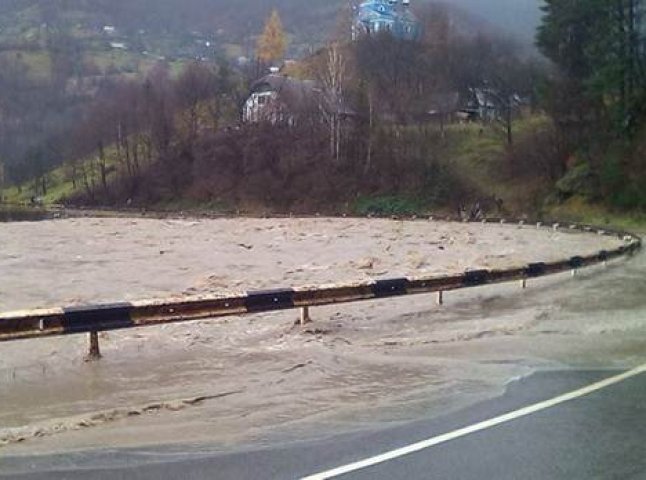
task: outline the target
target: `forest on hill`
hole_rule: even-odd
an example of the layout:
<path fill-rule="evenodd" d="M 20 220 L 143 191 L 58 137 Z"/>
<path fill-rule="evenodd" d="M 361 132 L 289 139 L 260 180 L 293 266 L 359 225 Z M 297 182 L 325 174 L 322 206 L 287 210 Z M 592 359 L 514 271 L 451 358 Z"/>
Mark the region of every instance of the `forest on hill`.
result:
<path fill-rule="evenodd" d="M 384 33 L 350 41 L 342 11 L 332 1 L 307 7 L 294 0 L 277 1 L 271 4 L 286 12 L 278 24 L 279 54 L 257 59 L 256 44 L 270 10 L 266 2 L 248 0 L 232 7 L 224 2 L 200 0 L 184 1 L 180 16 L 173 0 L 154 2 L 142 0 L 116 6 L 106 1 L 60 0 L 51 11 L 40 0 L 17 0 L 5 5 L 4 21 L 14 15 L 41 22 L 23 31 L 17 44 L 5 43 L 0 59 L 0 86 L 11 94 L 0 99 L 0 161 L 11 199 L 42 197 L 50 201 L 115 206 L 203 206 L 231 210 L 405 212 L 475 203 L 522 213 L 542 211 L 546 206 L 582 202 L 627 211 L 646 210 L 644 182 L 646 55 L 641 0 L 602 0 L 584 5 L 555 0 L 544 1 L 542 22 L 534 2 L 515 2 L 525 11 L 524 22 L 540 24 L 536 45 L 542 56 L 533 55 L 507 31 L 492 28 L 514 9 L 502 0 L 496 13 L 477 9 L 481 3 L 463 0 L 464 10 L 436 1 L 415 6 L 424 28 L 422 37 L 410 41 Z M 297 83 L 306 78 L 316 85 L 318 108 L 296 121 L 294 111 L 268 122 L 242 121 L 245 104 L 257 81 L 276 60 L 290 58 L 298 35 L 312 44 L 281 71 Z M 221 42 L 249 42 L 250 61 L 244 65 L 234 60 L 245 46 L 219 48 Z M 209 45 L 209 53 L 195 53 L 195 46 Z M 94 9 L 94 24 L 87 23 L 89 5 Z M 208 35 L 196 28 L 219 28 Z M 0 44 L 11 28 L 2 27 Z M 129 48 L 114 45 L 127 40 Z"/>
<path fill-rule="evenodd" d="M 257 32 L 272 9 L 278 10 L 295 44 L 316 44 L 327 37 L 333 29 L 339 11 L 349 0 L 306 1 L 302 0 L 131 0 L 127 2 L 104 0 L 5 0 L 0 7 L 0 25 L 13 34 L 26 31 L 38 24 L 47 23 L 61 23 L 70 26 L 86 23 L 98 26 L 115 25 L 129 33 L 145 30 L 161 33 L 200 31 L 205 32 L 219 32 L 229 43 L 243 43 L 248 36 Z M 443 2 L 445 7 L 461 11 L 463 15 L 472 17 L 472 21 L 485 23 L 516 35 L 526 43 L 533 43 L 535 29 L 540 21 L 539 0 L 454 0 L 450 2 Z M 413 8 L 425 7 L 431 0 L 416 0 L 412 2 Z"/>
<path fill-rule="evenodd" d="M 166 62 L 159 62 L 135 75 L 123 72 L 119 75 L 99 76 L 101 82 L 90 95 L 68 104 L 70 122 L 50 121 L 57 131 L 25 150 L 21 162 L 9 163 L 7 171 L 15 185 L 27 185 L 28 198 L 33 196 L 68 202 L 116 205 L 157 205 L 182 202 L 254 209 L 263 207 L 304 211 L 321 210 L 333 211 L 368 202 L 371 197 L 406 197 L 395 210 L 410 210 L 422 205 L 446 205 L 490 193 L 458 170 L 462 167 L 441 161 L 443 156 L 470 158 L 468 142 L 486 143 L 495 158 L 503 158 L 504 144 L 512 138 L 512 116 L 486 129 L 447 125 L 443 128 L 425 118 L 434 99 L 488 83 L 532 101 L 533 93 L 532 78 L 540 67 L 523 53 L 518 44 L 458 10 L 431 3 L 416 10 L 424 26 L 424 37 L 410 42 L 383 35 L 351 42 L 333 26 L 343 22 L 342 11 L 325 16 L 331 23 L 328 39 L 334 39 L 342 68 L 337 82 L 353 115 L 353 121 L 309 119 L 292 126 L 240 124 L 241 108 L 254 81 L 263 74 L 263 66 L 254 65 L 251 70 L 232 65 L 226 57 L 187 62 L 176 71 Z M 55 30 L 46 36 L 52 60 L 50 82 L 60 79 L 63 92 L 76 92 L 74 77 L 86 75 L 94 58 L 77 54 L 78 39 Z M 325 82 L 330 46 L 289 65 L 296 76 Z M 282 18 L 286 37 L 292 36 L 288 16 Z M 330 151 L 330 121 L 334 126 L 334 150 Z M 388 199 L 379 210 L 393 209 Z M 25 106 L 16 99 L 15 113 Z M 23 110 L 38 111 L 38 103 Z M 22 132 L 28 137 L 33 130 L 24 127 Z M 544 167 L 545 175 L 556 175 Z"/>
<path fill-rule="evenodd" d="M 263 22 L 273 8 L 280 12 L 287 37 L 287 57 L 305 58 L 335 35 L 345 1 L 305 2 L 301 0 L 247 0 L 234 2 L 218 0 L 135 0 L 124 2 L 102 0 L 7 0 L 0 3 L 0 86 L 3 92 L 0 102 L 0 157 L 2 183 L 21 182 L 35 177 L 78 154 L 70 139 L 80 119 L 120 81 L 137 79 L 143 80 L 150 71 L 162 64 L 175 76 L 189 63 L 197 59 L 206 60 L 212 64 L 235 63 L 239 57 L 254 59 L 256 40 L 262 29 Z M 474 34 L 490 27 L 464 11 L 450 7 L 453 23 L 462 31 Z M 421 9 L 430 2 L 420 1 L 412 5 Z M 249 80 L 242 79 L 239 88 L 247 89 Z"/>

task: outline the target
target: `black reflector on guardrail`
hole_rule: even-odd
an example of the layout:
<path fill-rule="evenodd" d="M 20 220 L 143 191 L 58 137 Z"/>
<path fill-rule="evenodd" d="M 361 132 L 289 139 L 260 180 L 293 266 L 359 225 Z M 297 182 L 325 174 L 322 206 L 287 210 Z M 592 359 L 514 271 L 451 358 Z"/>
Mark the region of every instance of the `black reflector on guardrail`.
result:
<path fill-rule="evenodd" d="M 407 294 L 407 290 L 409 282 L 407 278 L 397 278 L 399 279 L 377 280 L 372 288 L 375 295 L 378 298 L 403 295 Z"/>
<path fill-rule="evenodd" d="M 280 289 L 278 290 L 256 291 L 248 292 L 247 296 L 245 299 L 245 306 L 248 312 L 259 312 L 271 310 L 278 310 L 294 308 L 294 291 L 291 289 Z"/>
<path fill-rule="evenodd" d="M 642 247 L 642 239 L 629 233 L 597 228 L 597 233 L 615 236 L 623 243 L 620 247 L 583 257 L 564 258 L 555 262 L 520 265 L 501 270 L 473 270 L 460 274 L 433 276 L 410 280 L 403 278 L 331 286 L 309 287 L 301 290 L 283 289 L 249 292 L 245 295 L 236 295 L 228 297 L 217 296 L 195 299 L 162 299 L 150 302 L 124 303 L 105 305 L 0 313 L 0 342 L 70 333 L 79 333 L 164 324 L 170 322 L 181 322 L 217 316 L 236 315 L 244 312 L 255 313 L 289 309 L 299 307 L 306 307 L 429 292 L 439 292 L 522 279 L 525 286 L 527 278 L 578 269 L 608 260 L 630 255 Z M 551 228 L 559 229 L 558 223 Z M 544 225 L 540 221 L 536 227 Z M 590 230 L 589 226 L 582 230 Z"/>
<path fill-rule="evenodd" d="M 546 272 L 546 264 L 542 262 L 538 263 L 533 263 L 528 265 L 526 269 L 526 275 L 529 277 L 539 277 L 545 274 Z"/>
<path fill-rule="evenodd" d="M 576 269 L 576 268 L 580 268 L 582 267 L 584 263 L 584 259 L 583 258 L 579 256 L 575 256 L 570 259 L 569 264 L 570 267 Z"/>
<path fill-rule="evenodd" d="M 475 286 L 482 285 L 487 283 L 489 279 L 489 275 L 490 275 L 488 270 L 474 270 L 465 272 L 463 284 L 467 286 Z"/>
<path fill-rule="evenodd" d="M 72 307 L 64 309 L 64 315 L 63 326 L 65 333 L 79 333 L 93 331 L 102 331 L 133 327 L 134 324 L 131 318 L 132 305 L 128 303 L 117 303 L 119 304 L 105 305 L 94 307 Z"/>

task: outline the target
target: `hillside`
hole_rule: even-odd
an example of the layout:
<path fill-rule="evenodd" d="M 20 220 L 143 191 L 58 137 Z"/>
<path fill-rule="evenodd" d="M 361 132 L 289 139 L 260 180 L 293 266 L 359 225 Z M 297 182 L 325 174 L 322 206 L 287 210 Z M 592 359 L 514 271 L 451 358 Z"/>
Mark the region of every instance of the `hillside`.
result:
<path fill-rule="evenodd" d="M 288 38 L 288 57 L 302 58 L 318 48 L 331 36 L 340 20 L 340 13 L 346 0 L 329 0 L 322 2 L 305 2 L 301 0 L 246 0 L 234 2 L 222 0 L 134 0 L 127 2 L 115 2 L 107 0 L 5 0 L 0 7 L 0 60 L 18 58 L 35 78 L 47 78 L 55 68 L 52 50 L 74 52 L 73 58 L 67 59 L 69 73 L 77 77 L 92 77 L 118 74 L 137 75 L 147 71 L 159 60 L 174 62 L 198 58 L 209 60 L 224 58 L 232 60 L 253 58 L 257 35 L 262 31 L 263 23 L 273 8 L 279 10 Z M 427 4 L 441 4 L 450 12 L 453 22 L 465 32 L 488 31 L 509 36 L 525 46 L 533 45 L 535 31 L 540 19 L 539 0 L 493 0 L 486 2 L 475 0 L 456 0 L 451 2 L 420 0 L 413 3 L 413 8 L 422 11 Z"/>
<path fill-rule="evenodd" d="M 203 55 L 205 50 L 195 47 L 208 41 L 213 48 L 236 56 L 252 54 L 254 36 L 260 32 L 264 21 L 274 7 L 279 10 L 290 37 L 291 53 L 297 55 L 322 42 L 335 22 L 340 1 L 324 2 L 313 8 L 299 0 L 277 0 L 272 3 L 249 0 L 245 2 L 230 2 L 222 0 L 135 0 L 128 2 L 114 2 L 103 0 L 17 0 L 3 6 L 0 12 L 0 47 L 20 46 L 34 48 L 45 45 L 47 32 L 63 32 L 83 42 L 85 48 L 97 47 L 112 42 L 124 43 L 132 49 L 169 57 Z M 105 26 L 116 28 L 105 31 Z"/>
<path fill-rule="evenodd" d="M 337 23 L 337 13 L 344 4 L 344 0 L 330 0 L 314 2 L 299 0 L 246 0 L 233 2 L 222 0 L 132 0 L 128 2 L 115 2 L 108 0 L 11 0 L 0 5 L 0 44 L 21 41 L 37 42 L 41 28 L 46 26 L 71 30 L 77 37 L 90 39 L 106 25 L 114 25 L 126 37 L 146 45 L 148 51 L 160 51 L 174 43 L 190 42 L 190 36 L 206 37 L 230 49 L 237 47 L 235 53 L 248 53 L 253 46 L 252 38 L 261 28 L 272 7 L 278 9 L 291 39 L 292 54 L 297 55 L 322 42 Z M 507 31 L 526 43 L 532 43 L 535 29 L 540 19 L 539 0 L 455 0 L 444 4 L 451 8 L 456 8 L 491 26 Z M 412 2 L 415 8 L 431 1 Z"/>
<path fill-rule="evenodd" d="M 172 185 L 172 194 L 154 186 L 160 182 L 158 170 L 148 179 L 153 186 L 140 194 L 107 187 L 105 178 L 93 178 L 84 171 L 100 172 L 97 165 L 84 167 L 83 158 L 97 158 L 97 149 L 105 149 L 106 156 L 101 162 L 106 177 L 117 174 L 116 164 L 128 164 L 119 175 L 129 177 L 130 191 L 142 187 L 137 157 L 145 154 L 148 168 L 165 170 L 184 161 L 169 161 L 169 147 L 152 143 L 157 125 L 145 108 L 178 118 L 167 121 L 174 155 L 202 156 L 195 148 L 224 148 L 203 139 L 187 148 L 186 125 L 182 122 L 193 79 L 184 77 L 187 88 L 171 84 L 194 59 L 218 75 L 213 86 L 220 89 L 220 102 L 226 96 L 226 115 L 218 104 L 215 123 L 235 124 L 248 84 L 258 73 L 243 67 L 240 57 L 253 58 L 256 38 L 272 8 L 278 9 L 289 38 L 288 56 L 303 58 L 322 45 L 335 29 L 344 0 L 317 2 L 290 0 L 226 2 L 222 0 L 133 0 L 127 3 L 104 0 L 13 0 L 0 5 L 0 87 L 11 94 L 0 99 L 0 163 L 5 165 L 5 182 L 21 186 L 23 192 L 13 192 L 14 199 L 43 196 L 52 201 L 79 197 L 79 191 L 93 190 L 97 181 L 103 192 L 89 194 L 92 201 L 111 190 L 107 203 L 134 199 L 144 203 L 181 200 L 183 195 L 200 201 L 217 199 L 210 186 L 194 185 L 193 191 L 178 192 L 186 186 Z M 484 31 L 502 41 L 499 27 L 511 25 L 525 33 L 524 41 L 529 45 L 538 16 L 535 0 L 493 0 L 485 7 L 474 0 L 457 0 L 445 5 L 452 29 L 467 42 L 455 44 L 456 56 L 463 59 L 451 67 L 451 79 L 437 76 L 450 74 L 441 69 L 420 76 L 428 95 L 432 84 L 460 85 L 465 81 L 481 81 L 489 66 L 513 55 L 492 44 L 488 53 L 478 51 L 474 34 Z M 405 190 L 396 182 L 392 185 L 352 185 L 353 195 L 386 194 Z M 136 140 L 133 153 L 137 174 L 129 170 L 131 166 L 119 153 Z M 431 48 L 425 61 L 423 55 L 408 60 L 429 64 L 442 61 Z M 412 4 L 421 16 L 437 10 L 423 8 L 432 2 L 418 1 Z M 361 104 L 360 80 L 350 88 Z M 373 158 L 387 166 L 388 146 L 383 144 L 383 159 Z M 424 151 L 412 162 L 424 170 Z M 432 150 L 437 140 L 433 134 L 424 140 Z M 383 77 L 384 91 L 395 88 L 388 78 Z M 234 136 L 229 142 L 247 148 L 247 144 Z M 469 136 L 456 135 L 457 143 L 472 141 Z M 322 152 L 304 152 L 315 162 Z M 411 175 L 410 183 L 419 190 L 418 177 Z M 163 107 L 151 94 L 165 96 Z M 239 203 L 240 191 L 226 203 Z M 481 64 L 482 55 L 490 55 L 489 65 Z M 275 185 L 290 181 L 293 171 Z M 447 192 L 438 190 L 430 196 L 441 197 Z M 371 83 L 382 74 L 373 71 Z M 337 169 L 342 181 L 348 173 Z M 408 91 L 408 83 L 396 87 Z M 131 139 L 121 135 L 126 128 Z M 197 181 L 205 176 L 195 172 Z M 348 155 L 360 155 L 348 149 Z M 519 22 L 508 22 L 512 16 Z"/>

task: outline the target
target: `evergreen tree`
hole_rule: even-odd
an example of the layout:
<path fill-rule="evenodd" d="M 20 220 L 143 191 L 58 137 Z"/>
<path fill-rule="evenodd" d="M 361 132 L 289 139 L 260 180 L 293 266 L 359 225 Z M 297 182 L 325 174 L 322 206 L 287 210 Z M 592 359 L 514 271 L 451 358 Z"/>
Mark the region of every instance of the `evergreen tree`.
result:
<path fill-rule="evenodd" d="M 547 0 L 543 9 L 545 16 L 537 38 L 538 45 L 542 52 L 559 67 L 569 88 L 554 86 L 578 97 L 567 101 L 593 110 L 580 115 L 595 118 L 603 117 L 610 121 L 615 128 L 620 131 L 633 126 L 640 115 L 646 88 L 644 45 L 643 9 L 642 0 Z"/>
<path fill-rule="evenodd" d="M 641 152 L 646 124 L 646 53 L 644 49 L 646 37 L 645 0 L 546 0 L 544 20 L 537 37 L 537 43 L 542 52 L 558 66 L 561 74 L 553 78 L 544 98 L 547 109 L 556 122 L 569 150 L 588 163 L 593 176 L 596 194 L 613 205 L 622 208 L 646 208 L 646 179 Z"/>

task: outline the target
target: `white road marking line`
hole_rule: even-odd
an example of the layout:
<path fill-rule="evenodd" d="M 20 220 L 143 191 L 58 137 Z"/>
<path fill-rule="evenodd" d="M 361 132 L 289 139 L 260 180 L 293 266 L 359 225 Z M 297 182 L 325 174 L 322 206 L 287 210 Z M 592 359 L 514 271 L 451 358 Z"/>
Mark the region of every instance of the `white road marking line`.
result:
<path fill-rule="evenodd" d="M 401 457 L 481 431 L 530 415 L 585 396 L 619 383 L 646 372 L 646 364 L 619 375 L 611 377 L 580 389 L 500 416 L 466 427 L 391 451 L 360 461 L 323 472 L 304 477 L 300 480 L 325 480 L 363 469 Z"/>

